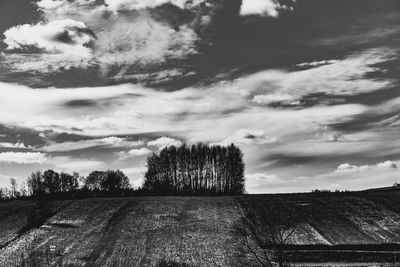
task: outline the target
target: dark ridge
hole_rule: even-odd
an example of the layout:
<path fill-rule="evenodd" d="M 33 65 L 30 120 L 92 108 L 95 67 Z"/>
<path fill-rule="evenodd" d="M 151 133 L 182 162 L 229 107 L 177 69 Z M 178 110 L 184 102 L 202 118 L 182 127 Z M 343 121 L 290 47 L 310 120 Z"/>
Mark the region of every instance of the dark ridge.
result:
<path fill-rule="evenodd" d="M 73 224 L 67 223 L 48 223 L 45 225 L 53 226 L 61 228 L 79 228 L 79 226 Z"/>

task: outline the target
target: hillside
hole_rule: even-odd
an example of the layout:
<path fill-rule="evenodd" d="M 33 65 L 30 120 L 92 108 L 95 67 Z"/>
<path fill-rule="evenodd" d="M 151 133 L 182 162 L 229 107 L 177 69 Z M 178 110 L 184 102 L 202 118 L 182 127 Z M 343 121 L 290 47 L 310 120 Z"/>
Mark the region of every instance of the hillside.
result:
<path fill-rule="evenodd" d="M 32 230 L 11 243 L 0 251 L 0 266 L 7 266 L 14 257 L 20 255 L 22 250 L 34 247 L 48 247 L 53 245 L 62 252 L 64 263 L 82 267 L 85 263 L 104 266 L 155 266 L 163 260 L 168 261 L 183 262 L 196 266 L 227 266 L 232 258 L 229 237 L 230 227 L 237 218 L 240 213 L 234 199 L 228 197 L 208 198 L 192 197 L 149 197 L 145 198 L 107 199 L 89 199 L 70 202 L 44 225 L 38 229 Z M 14 224 L 8 217 L 1 216 L 0 225 L 9 224 L 7 231 L 1 231 L 10 239 L 12 234 L 16 235 L 22 223 Z M 15 203 L 1 204 L 1 211 L 9 209 L 15 211 Z M 20 203 L 19 206 L 31 205 L 31 203 Z"/>
<path fill-rule="evenodd" d="M 0 204 L 0 266 L 14 266 L 19 256 L 29 251 L 53 249 L 48 253 L 54 253 L 53 258 L 63 262 L 63 266 L 156 266 L 162 261 L 184 263 L 188 266 L 248 266 L 238 254 L 238 249 L 232 231 L 232 226 L 242 214 L 241 203 L 245 202 L 250 204 L 256 201 L 268 204 L 271 199 L 282 198 L 297 206 L 303 217 L 304 221 L 291 240 L 292 244 L 305 245 L 319 244 L 324 245 L 342 245 L 400 243 L 400 192 L 393 190 L 349 193 L 265 195 L 245 195 L 237 198 L 233 197 L 148 197 L 105 199 L 90 199 L 52 202 L 51 207 L 55 214 L 40 228 L 20 232 L 27 222 L 28 210 L 33 208 L 33 203 L 28 201 L 17 201 Z"/>

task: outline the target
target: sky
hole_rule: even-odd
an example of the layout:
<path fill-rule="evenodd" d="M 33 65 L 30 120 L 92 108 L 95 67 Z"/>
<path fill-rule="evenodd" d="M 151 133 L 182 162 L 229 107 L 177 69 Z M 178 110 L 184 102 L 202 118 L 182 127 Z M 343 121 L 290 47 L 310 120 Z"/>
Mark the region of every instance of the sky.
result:
<path fill-rule="evenodd" d="M 12 176 L 20 183 L 34 170 L 78 171 L 83 176 L 94 170 L 122 169 L 135 187 L 142 185 L 145 168 L 146 157 L 166 146 L 200 142 L 211 144 L 236 144 L 243 150 L 246 167 L 246 188 L 249 193 L 306 192 L 316 189 L 343 190 L 357 190 L 391 185 L 400 180 L 400 2 L 396 0 L 82 0 L 0 0 L 0 186 L 7 186 Z"/>

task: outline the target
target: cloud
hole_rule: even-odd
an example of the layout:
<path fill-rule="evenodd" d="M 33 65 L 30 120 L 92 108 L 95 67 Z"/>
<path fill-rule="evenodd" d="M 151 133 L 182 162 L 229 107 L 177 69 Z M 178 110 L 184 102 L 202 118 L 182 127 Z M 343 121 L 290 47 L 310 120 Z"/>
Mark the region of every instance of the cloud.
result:
<path fill-rule="evenodd" d="M 384 162 L 378 163 L 377 162 L 377 166 L 380 168 L 393 169 L 397 169 L 397 165 L 396 163 L 389 160 Z"/>
<path fill-rule="evenodd" d="M 109 10 L 113 12 L 124 11 L 128 11 L 144 9 L 152 9 L 161 6 L 165 4 L 171 4 L 183 9 L 187 8 L 191 8 L 197 6 L 201 3 L 205 2 L 205 0 L 147 0 L 143 1 L 139 0 L 104 0 L 105 6 L 101 6 L 101 9 L 105 10 Z M 96 0 L 76 0 L 72 1 L 62 0 L 41 0 L 37 2 L 37 6 L 41 9 L 45 11 L 55 11 L 59 13 L 70 11 L 74 8 L 89 6 L 96 6 Z"/>
<path fill-rule="evenodd" d="M 4 32 L 5 37 L 4 41 L 7 45 L 7 49 L 10 50 L 28 51 L 33 47 L 46 53 L 61 54 L 66 54 L 70 56 L 80 56 L 82 59 L 91 57 L 91 50 L 85 46 L 95 40 L 94 36 L 86 26 L 85 23 L 68 19 L 60 20 L 52 21 L 46 24 L 42 23 L 42 22 L 35 25 L 26 24 L 13 27 Z"/>
<path fill-rule="evenodd" d="M 132 149 L 128 151 L 128 154 L 132 156 L 142 156 L 147 155 L 152 153 L 152 151 L 150 149 L 146 148 L 141 148 L 139 149 Z"/>
<path fill-rule="evenodd" d="M 25 143 L 20 142 L 14 143 L 0 142 L 0 148 L 14 148 L 25 149 L 29 147 L 24 144 Z"/>
<path fill-rule="evenodd" d="M 313 85 L 314 77 L 310 74 L 305 75 L 290 86 L 285 85 L 286 78 L 297 75 L 297 71 L 289 72 L 283 76 L 281 71 L 266 71 L 236 79 L 232 81 L 201 87 L 190 87 L 180 90 L 167 92 L 132 84 L 92 88 L 37 89 L 5 83 L 1 84 L 0 101 L 3 111 L 0 115 L 0 123 L 23 126 L 41 132 L 48 130 L 88 136 L 96 136 L 162 133 L 166 136 L 178 136 L 182 140 L 195 140 L 212 143 L 227 142 L 242 143 L 241 147 L 256 146 L 266 148 L 259 153 L 259 157 L 273 157 L 281 155 L 292 155 L 298 157 L 327 157 L 349 156 L 344 160 L 351 160 L 350 156 L 361 155 L 368 155 L 370 151 L 382 151 L 382 143 L 376 137 L 365 139 L 328 127 L 353 120 L 355 116 L 359 116 L 371 110 L 376 114 L 376 107 L 354 104 L 299 106 L 295 108 L 278 108 L 257 104 L 252 101 L 256 94 L 264 95 L 269 91 L 293 91 L 299 98 L 308 93 L 296 89 L 295 84 L 301 87 L 308 81 L 309 93 L 322 89 Z M 72 101 L 96 102 L 96 105 L 82 106 L 75 108 L 65 104 Z M 328 79 L 339 80 L 348 78 L 339 71 L 337 76 L 332 73 L 327 73 Z M 370 84 L 375 88 L 375 80 L 366 79 L 361 72 L 361 84 Z M 325 124 L 328 129 L 322 130 L 319 137 L 315 130 Z M 356 85 L 359 78 L 353 77 L 352 84 Z M 88 145 L 86 144 L 67 144 L 66 149 L 75 145 Z M 397 106 L 394 104 L 384 110 L 390 110 Z M 387 83 L 382 79 L 378 88 Z M 277 82 L 269 83 L 270 78 Z M 324 73 L 320 68 L 327 66 L 315 67 Z"/>
<path fill-rule="evenodd" d="M 329 60 L 325 60 L 309 62 L 300 63 L 295 66 L 301 67 L 305 67 L 309 68 L 312 67 L 316 67 L 326 65 L 337 63 L 341 62 L 339 60 L 335 60 L 331 59 Z"/>
<path fill-rule="evenodd" d="M 397 169 L 397 165 L 395 162 L 388 160 L 389 161 L 381 162 L 380 162 L 375 165 L 361 165 L 363 166 L 352 165 L 348 163 L 346 163 L 339 165 L 336 171 L 341 172 L 346 172 L 351 171 L 349 172 L 358 171 L 364 171 L 374 169 L 372 170 L 381 169 Z"/>
<path fill-rule="evenodd" d="M 53 0 L 41 0 L 36 3 L 37 4 L 39 8 L 44 9 L 53 9 L 57 8 L 61 6 L 65 3 L 65 1 Z"/>
<path fill-rule="evenodd" d="M 73 142 L 51 143 L 46 145 L 42 147 L 36 148 L 36 149 L 48 152 L 61 152 L 78 150 L 91 148 L 96 147 L 107 147 L 111 148 L 124 147 L 135 147 L 140 146 L 144 144 L 144 142 L 140 140 L 136 141 L 131 141 L 124 138 L 117 137 L 113 136 L 97 139 L 92 139 L 84 140 Z"/>
<path fill-rule="evenodd" d="M 255 103 L 269 105 L 269 104 L 278 103 L 290 105 L 296 105 L 299 103 L 297 98 L 295 96 L 288 94 L 283 94 L 275 93 L 275 94 L 255 95 L 252 101 Z"/>
<path fill-rule="evenodd" d="M 101 136 L 119 134 L 135 134 L 155 132 L 182 132 L 189 139 L 200 139 L 207 142 L 219 142 L 228 138 L 241 129 L 251 129 L 257 124 L 257 130 L 265 133 L 264 139 L 270 137 L 283 136 L 294 131 L 310 131 L 317 125 L 342 121 L 351 116 L 362 113 L 366 108 L 360 105 L 341 105 L 326 107 L 320 106 L 297 110 L 284 110 L 267 108 L 252 104 L 248 96 L 244 95 L 237 89 L 242 88 L 242 81 L 235 81 L 227 84 L 218 84 L 204 88 L 187 88 L 179 91 L 165 92 L 130 84 L 109 87 L 62 89 L 37 89 L 33 90 L 28 87 L 1 83 L 0 104 L 4 110 L 0 115 L 0 123 L 23 126 L 41 132 L 48 130 L 93 136 Z M 96 106 L 73 108 L 65 104 L 76 100 L 83 101 L 96 101 Z M 240 139 L 245 137 L 243 131 L 238 133 Z"/>
<path fill-rule="evenodd" d="M 274 17 L 278 17 L 281 10 L 291 10 L 294 8 L 291 6 L 282 4 L 277 0 L 243 0 L 242 3 L 240 13 L 242 16 L 253 15 L 257 15 Z"/>
<path fill-rule="evenodd" d="M 377 48 L 368 50 L 351 55 L 341 60 L 332 61 L 324 65 L 319 65 L 309 69 L 289 72 L 276 70 L 269 70 L 257 73 L 244 78 L 239 84 L 243 87 L 245 86 L 254 92 L 253 102 L 266 105 L 277 103 L 281 103 L 287 105 L 301 105 L 303 98 L 313 94 L 322 94 L 330 96 L 349 96 L 372 92 L 377 90 L 386 89 L 392 85 L 394 81 L 381 79 L 372 79 L 367 76 L 369 73 L 381 70 L 376 65 L 394 58 L 394 50 L 383 48 Z M 338 98 L 332 98 L 333 102 Z"/>
<path fill-rule="evenodd" d="M 10 52 L 17 49 L 25 51 L 27 47 L 34 47 L 45 53 L 27 53 L 23 54 L 7 53 L 4 61 L 6 66 L 10 66 L 12 71 L 52 73 L 76 68 L 101 67 L 99 75 L 107 75 L 111 73 L 118 76 L 131 76 L 138 68 L 132 69 L 131 66 L 149 67 L 156 66 L 171 59 L 183 59 L 198 52 L 196 44 L 198 37 L 191 23 L 185 20 L 178 21 L 172 24 L 163 20 L 161 15 L 158 19 L 142 8 L 151 8 L 170 2 L 182 8 L 199 4 L 202 1 L 150 1 L 120 0 L 106 1 L 106 5 L 101 5 L 98 1 L 74 0 L 76 1 L 59 0 L 55 1 L 43 0 L 37 3 L 47 23 L 42 22 L 35 25 L 22 25 L 13 27 L 5 32 L 6 37 L 5 41 Z M 132 13 L 128 10 L 139 10 Z M 130 12 L 116 12 L 119 10 Z"/>
<path fill-rule="evenodd" d="M 324 125 L 326 126 L 317 127 L 316 131 L 315 132 L 315 136 L 318 138 L 328 142 L 335 142 L 346 141 L 346 139 L 342 133 L 338 131 L 333 130 L 331 127 Z"/>
<path fill-rule="evenodd" d="M 205 0 L 149 0 L 145 1 L 141 0 L 105 0 L 105 4 L 106 4 L 108 9 L 112 10 L 114 12 L 126 10 L 137 10 L 141 9 L 154 8 L 169 3 L 174 5 L 182 9 L 199 5 L 201 3 Z"/>
<path fill-rule="evenodd" d="M 149 149 L 145 147 L 137 149 L 132 149 L 126 152 L 124 151 L 118 152 L 117 155 L 120 160 L 124 160 L 129 158 L 132 157 L 138 157 L 145 156 L 152 153 L 153 152 Z"/>
<path fill-rule="evenodd" d="M 232 143 L 240 145 L 255 145 L 268 144 L 277 142 L 278 139 L 275 137 L 271 137 L 267 135 L 262 131 L 258 130 L 245 129 L 241 129 L 237 131 L 236 131 L 234 135 L 222 141 L 222 144 L 227 145 L 231 144 Z"/>
<path fill-rule="evenodd" d="M 352 165 L 348 163 L 344 163 L 339 165 L 336 171 L 341 172 L 345 172 L 352 171 L 350 172 L 357 171 L 363 171 L 369 168 L 369 166 L 367 165 L 360 166 Z"/>
<path fill-rule="evenodd" d="M 104 6 L 99 4 L 97 0 L 41 0 L 36 2 L 37 7 L 46 15 L 49 20 L 53 20 L 59 18 L 65 18 L 65 16 L 69 15 L 69 17 L 76 17 L 75 14 L 84 14 L 79 12 L 84 12 L 88 14 L 96 9 L 100 9 Z"/>
<path fill-rule="evenodd" d="M 172 58 L 178 59 L 187 57 L 188 55 L 197 53 L 195 43 L 198 38 L 194 30 L 185 25 L 180 25 L 179 27 L 173 28 L 166 24 L 158 22 L 147 15 L 142 15 L 137 18 L 132 18 L 118 17 L 112 20 L 110 18 L 110 23 L 97 32 L 97 40 L 94 47 L 95 58 L 102 66 L 122 65 L 126 65 L 138 63 L 149 65 L 154 63 L 158 64 Z"/>
<path fill-rule="evenodd" d="M 86 27 L 85 23 L 69 19 L 52 21 L 46 24 L 42 22 L 35 25 L 26 24 L 13 27 L 8 30 L 4 33 L 5 37 L 4 41 L 7 45 L 7 49 L 11 52 L 19 52 L 15 54 L 6 54 L 6 62 L 9 62 L 12 67 L 21 71 L 35 71 L 46 72 L 57 71 L 74 67 L 87 67 L 93 56 L 91 48 L 87 47 L 95 40 L 94 34 Z"/>
<path fill-rule="evenodd" d="M 376 127 L 395 127 L 400 126 L 400 115 L 395 115 L 393 116 L 389 115 L 389 117 L 379 121 L 380 122 L 375 122 L 369 124 Z M 388 111 L 391 112 L 392 110 Z"/>
<path fill-rule="evenodd" d="M 161 137 L 157 139 L 149 142 L 148 142 L 147 146 L 152 146 L 156 147 L 160 150 L 166 147 L 172 146 L 176 146 L 177 147 L 181 145 L 182 145 L 182 141 L 167 137 Z"/>
<path fill-rule="evenodd" d="M 0 153 L 0 162 L 10 163 L 23 164 L 42 164 L 48 160 L 48 158 L 47 154 L 42 153 L 38 152 L 2 152 L 4 153 Z"/>

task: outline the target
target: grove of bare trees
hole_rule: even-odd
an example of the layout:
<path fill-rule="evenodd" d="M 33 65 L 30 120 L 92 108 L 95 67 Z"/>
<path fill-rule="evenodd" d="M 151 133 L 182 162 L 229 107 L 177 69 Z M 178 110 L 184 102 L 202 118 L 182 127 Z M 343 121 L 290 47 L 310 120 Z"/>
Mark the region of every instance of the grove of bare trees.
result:
<path fill-rule="evenodd" d="M 159 154 L 153 154 L 147 158 L 147 171 L 145 175 L 144 189 L 161 194 L 240 194 L 244 192 L 244 168 L 243 155 L 240 149 L 232 143 L 228 147 L 217 145 L 210 146 L 202 143 L 200 143 L 189 146 L 185 144 L 179 147 L 170 146 L 161 150 Z"/>

